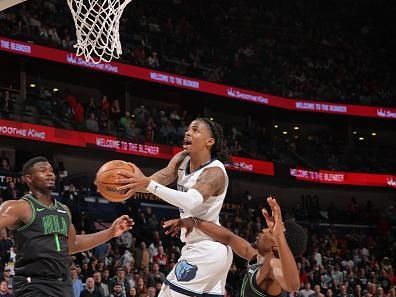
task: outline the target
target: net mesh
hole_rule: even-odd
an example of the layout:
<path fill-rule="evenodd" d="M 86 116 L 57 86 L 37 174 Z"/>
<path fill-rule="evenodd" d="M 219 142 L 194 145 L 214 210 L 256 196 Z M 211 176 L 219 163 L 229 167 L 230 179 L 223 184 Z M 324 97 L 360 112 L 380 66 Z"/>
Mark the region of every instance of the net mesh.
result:
<path fill-rule="evenodd" d="M 96 64 L 102 61 L 109 62 L 114 58 L 118 59 L 122 53 L 122 49 L 120 41 L 119 28 L 119 24 L 124 8 L 133 0 L 67 0 L 70 9 L 72 13 L 76 29 L 77 42 L 74 46 L 76 49 L 76 55 L 79 56 L 83 55 L 87 61 L 91 61 Z"/>

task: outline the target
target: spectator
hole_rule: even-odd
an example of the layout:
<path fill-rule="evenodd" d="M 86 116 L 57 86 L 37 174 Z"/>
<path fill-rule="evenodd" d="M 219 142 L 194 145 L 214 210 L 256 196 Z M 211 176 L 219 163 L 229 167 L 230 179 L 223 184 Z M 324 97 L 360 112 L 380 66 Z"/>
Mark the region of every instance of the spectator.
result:
<path fill-rule="evenodd" d="M 164 247 L 162 246 L 158 246 L 158 255 L 154 256 L 153 261 L 154 263 L 158 263 L 160 268 L 161 272 L 166 272 L 168 267 L 168 257 L 164 252 Z"/>
<path fill-rule="evenodd" d="M 156 296 L 156 291 L 155 287 L 148 287 L 147 291 L 148 293 L 147 292 L 147 297 L 156 297 L 157 295 Z M 381 297 L 383 297 L 382 295 Z"/>
<path fill-rule="evenodd" d="M 339 266 L 337 263 L 333 269 L 332 274 L 332 278 L 334 282 L 334 285 L 338 288 L 340 287 L 344 280 L 343 273 L 340 271 Z"/>
<path fill-rule="evenodd" d="M 362 297 L 363 295 L 363 293 L 360 285 L 358 284 L 356 284 L 354 288 L 353 297 Z"/>
<path fill-rule="evenodd" d="M 84 260 L 83 261 L 81 268 L 80 277 L 82 280 L 82 281 L 86 282 L 87 279 L 93 274 L 93 270 L 89 267 L 89 263 L 88 262 L 84 262 Z M 86 259 L 85 261 L 89 261 L 89 255 L 85 252 L 81 254 L 85 257 L 86 257 Z"/>
<path fill-rule="evenodd" d="M 353 297 L 353 295 L 347 292 L 347 287 L 345 285 L 341 285 L 343 286 L 340 286 L 340 292 L 335 296 L 340 297 Z"/>
<path fill-rule="evenodd" d="M 6 161 L 6 164 L 10 167 L 11 167 L 10 164 L 10 159 L 7 155 L 6 151 L 2 150 L 1 153 L 0 160 L 0 164 L 1 162 L 2 166 L 4 166 L 3 163 L 4 165 L 3 161 Z"/>
<path fill-rule="evenodd" d="M 76 268 L 74 266 L 70 268 L 70 272 L 71 278 L 73 285 L 73 289 L 74 297 L 80 297 L 80 295 L 84 288 L 83 289 L 83 284 L 81 280 L 78 276 Z"/>
<path fill-rule="evenodd" d="M 137 280 L 136 286 L 135 286 L 137 293 L 139 296 L 146 295 L 148 292 L 148 290 L 144 281 L 143 277 L 139 277 Z"/>
<path fill-rule="evenodd" d="M 86 128 L 90 131 L 95 132 L 99 132 L 99 125 L 95 115 L 92 111 L 89 115 L 88 119 L 86 119 Z"/>
<path fill-rule="evenodd" d="M 4 280 L 3 279 L 0 283 L 0 297 L 13 297 L 14 295 L 8 292 L 8 282 Z"/>
<path fill-rule="evenodd" d="M 95 271 L 93 275 L 94 282 L 95 284 L 95 289 L 99 291 L 100 291 L 103 296 L 104 297 L 109 297 L 110 295 L 109 289 L 107 285 L 103 283 L 102 282 L 101 278 L 102 278 L 101 274 L 99 271 Z"/>
<path fill-rule="evenodd" d="M 108 116 L 109 116 L 110 112 L 110 103 L 107 97 L 108 96 L 103 96 L 100 104 L 100 110 Z"/>
<path fill-rule="evenodd" d="M 0 279 L 2 282 L 3 280 L 7 282 L 8 284 L 12 284 L 11 268 L 9 266 L 5 266 L 5 268 L 4 268 L 2 276 L 1 275 Z"/>
<path fill-rule="evenodd" d="M 104 297 L 100 289 L 95 286 L 94 280 L 92 277 L 88 277 L 86 280 L 86 288 L 80 293 L 80 297 Z"/>
<path fill-rule="evenodd" d="M 98 114 L 98 108 L 95 102 L 95 99 L 92 97 L 90 97 L 88 105 L 85 108 L 87 118 L 92 112 L 95 116 Z"/>
<path fill-rule="evenodd" d="M 153 240 L 150 244 L 148 250 L 149 248 L 150 262 L 151 264 L 153 261 L 153 257 L 157 255 L 158 255 L 158 246 L 162 245 L 162 240 L 161 242 L 159 232 L 160 231 L 156 230 L 152 232 Z"/>
<path fill-rule="evenodd" d="M 134 259 L 131 253 L 128 248 L 125 248 L 124 252 L 119 261 L 121 267 L 130 266 L 132 264 L 134 264 Z"/>
<path fill-rule="evenodd" d="M 111 105 L 110 114 L 110 119 L 114 121 L 120 120 L 119 119 L 121 114 L 121 110 L 119 101 L 118 99 L 114 99 Z"/>
<path fill-rule="evenodd" d="M 320 285 L 315 285 L 314 288 L 314 293 L 309 296 L 312 297 L 325 297 L 324 294 L 321 293 L 321 290 Z"/>
<path fill-rule="evenodd" d="M 133 267 L 134 263 L 129 264 L 124 266 L 123 267 L 125 271 L 125 278 L 128 282 L 130 285 L 130 287 L 135 287 L 135 279 L 133 274 L 134 270 Z"/>
<path fill-rule="evenodd" d="M 153 52 L 151 56 L 148 59 L 148 66 L 151 68 L 159 68 L 160 66 L 160 65 L 157 52 Z"/>
<path fill-rule="evenodd" d="M 126 281 L 125 274 L 126 274 L 124 268 L 120 267 L 118 268 L 117 269 L 117 274 L 116 276 L 113 280 L 112 286 L 114 292 L 114 288 L 117 284 L 121 286 L 121 293 L 124 295 L 122 296 L 126 296 L 127 292 L 129 292 L 131 285 L 127 280 Z"/>
<path fill-rule="evenodd" d="M 126 111 L 124 115 L 120 118 L 120 123 L 121 127 L 122 127 L 126 130 L 130 127 L 131 123 L 131 116 L 129 111 Z"/>
<path fill-rule="evenodd" d="M 298 296 L 299 297 L 308 297 L 314 294 L 315 292 L 311 289 L 311 285 L 310 282 L 306 281 L 304 284 L 304 288 L 299 291 Z"/>
<path fill-rule="evenodd" d="M 140 244 L 140 247 L 135 249 L 135 253 L 136 267 L 142 270 L 146 267 L 148 267 L 149 266 L 150 258 L 149 252 L 145 242 L 143 240 Z"/>
<path fill-rule="evenodd" d="M 137 293 L 136 288 L 134 288 L 134 287 L 130 289 L 128 297 L 138 297 Z"/>
<path fill-rule="evenodd" d="M 80 101 L 77 101 L 77 106 L 76 104 L 74 118 L 76 123 L 81 125 L 83 123 L 84 119 L 84 107 Z"/>
<path fill-rule="evenodd" d="M 114 282 L 112 293 L 110 296 L 111 297 L 126 297 L 126 296 L 125 292 L 124 294 L 122 288 L 122 284 L 117 282 L 115 284 Z"/>
<path fill-rule="evenodd" d="M 9 163 L 6 159 L 1 159 L 0 164 L 0 171 L 10 171 L 11 169 L 11 167 Z"/>
<path fill-rule="evenodd" d="M 149 274 L 148 272 L 147 278 L 145 282 L 149 287 L 154 287 L 157 282 L 163 283 L 161 282 L 163 282 L 165 278 L 165 274 L 160 271 L 160 267 L 158 263 L 154 263 L 153 266 L 152 270 Z"/>
<path fill-rule="evenodd" d="M 326 292 L 325 297 L 333 297 L 333 293 L 332 289 L 327 289 Z"/>
<path fill-rule="evenodd" d="M 113 281 L 110 277 L 110 273 L 109 268 L 108 270 L 107 268 L 103 270 L 102 275 L 101 282 L 106 285 L 109 289 L 112 288 Z"/>

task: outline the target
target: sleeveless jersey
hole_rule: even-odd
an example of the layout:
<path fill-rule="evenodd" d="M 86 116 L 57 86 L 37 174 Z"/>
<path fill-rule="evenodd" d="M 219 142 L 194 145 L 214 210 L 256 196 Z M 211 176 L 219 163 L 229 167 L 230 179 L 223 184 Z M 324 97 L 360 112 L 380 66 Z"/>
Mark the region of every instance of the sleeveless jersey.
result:
<path fill-rule="evenodd" d="M 240 296 L 241 297 L 271 297 L 273 296 L 266 293 L 266 292 L 262 290 L 256 282 L 256 277 L 257 273 L 261 266 L 261 264 L 256 264 L 252 265 L 248 265 L 247 271 L 244 277 L 241 289 Z"/>
<path fill-rule="evenodd" d="M 54 204 L 51 208 L 43 204 L 31 194 L 27 194 L 22 199 L 26 200 L 31 205 L 32 213 L 32 218 L 28 223 L 18 228 L 15 232 L 15 238 L 17 253 L 15 267 L 15 276 L 38 277 L 52 279 L 66 279 L 69 274 L 69 269 L 71 262 L 71 258 L 68 253 L 68 231 L 71 223 L 69 215 L 65 207 L 54 199 Z"/>
<path fill-rule="evenodd" d="M 224 190 L 219 196 L 212 196 L 207 199 L 197 208 L 190 212 L 180 209 L 180 217 L 185 218 L 193 216 L 201 219 L 207 221 L 220 225 L 219 220 L 219 216 L 228 187 L 228 177 L 223 163 L 217 160 L 212 160 L 195 171 L 191 173 L 189 172 L 190 168 L 190 158 L 188 155 L 182 162 L 178 170 L 177 190 L 186 192 L 195 185 L 199 176 L 205 169 L 213 167 L 219 167 L 224 172 L 225 178 L 225 185 Z M 195 227 L 186 239 L 185 234 L 186 229 L 182 229 L 180 239 L 184 242 L 191 243 L 203 240 L 212 240 L 209 236 Z"/>

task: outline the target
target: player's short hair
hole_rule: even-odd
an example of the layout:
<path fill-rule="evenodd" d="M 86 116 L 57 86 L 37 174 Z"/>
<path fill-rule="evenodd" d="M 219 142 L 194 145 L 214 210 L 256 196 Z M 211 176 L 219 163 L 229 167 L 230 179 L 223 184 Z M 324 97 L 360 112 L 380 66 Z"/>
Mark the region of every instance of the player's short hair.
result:
<path fill-rule="evenodd" d="M 38 156 L 30 159 L 24 164 L 22 170 L 22 174 L 25 175 L 29 173 L 32 168 L 36 163 L 43 162 L 47 162 L 49 163 L 48 159 L 42 156 Z"/>
<path fill-rule="evenodd" d="M 298 224 L 293 220 L 287 220 L 283 222 L 286 230 L 285 233 L 286 240 L 291 251 L 294 257 L 296 257 L 301 256 L 304 252 L 306 248 L 308 239 L 306 231 L 303 227 Z"/>
<path fill-rule="evenodd" d="M 204 122 L 209 128 L 215 141 L 215 143 L 212 148 L 211 152 L 212 156 L 212 158 L 216 158 L 222 162 L 229 162 L 230 160 L 230 156 L 228 150 L 224 145 L 224 135 L 222 126 L 218 123 L 214 121 L 207 118 L 198 118 L 195 120 L 199 121 Z"/>

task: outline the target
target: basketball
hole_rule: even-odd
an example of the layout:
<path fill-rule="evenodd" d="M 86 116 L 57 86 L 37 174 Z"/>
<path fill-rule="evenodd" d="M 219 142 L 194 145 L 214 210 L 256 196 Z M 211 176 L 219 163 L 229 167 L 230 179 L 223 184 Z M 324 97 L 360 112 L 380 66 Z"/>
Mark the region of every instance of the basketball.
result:
<path fill-rule="evenodd" d="M 126 200 L 134 194 L 131 190 L 116 190 L 120 185 L 115 182 L 118 176 L 118 172 L 123 172 L 134 173 L 134 168 L 130 164 L 124 161 L 120 160 L 113 160 L 106 163 L 101 166 L 96 175 L 96 179 L 97 191 L 105 198 L 110 201 L 115 202 L 120 202 Z"/>

